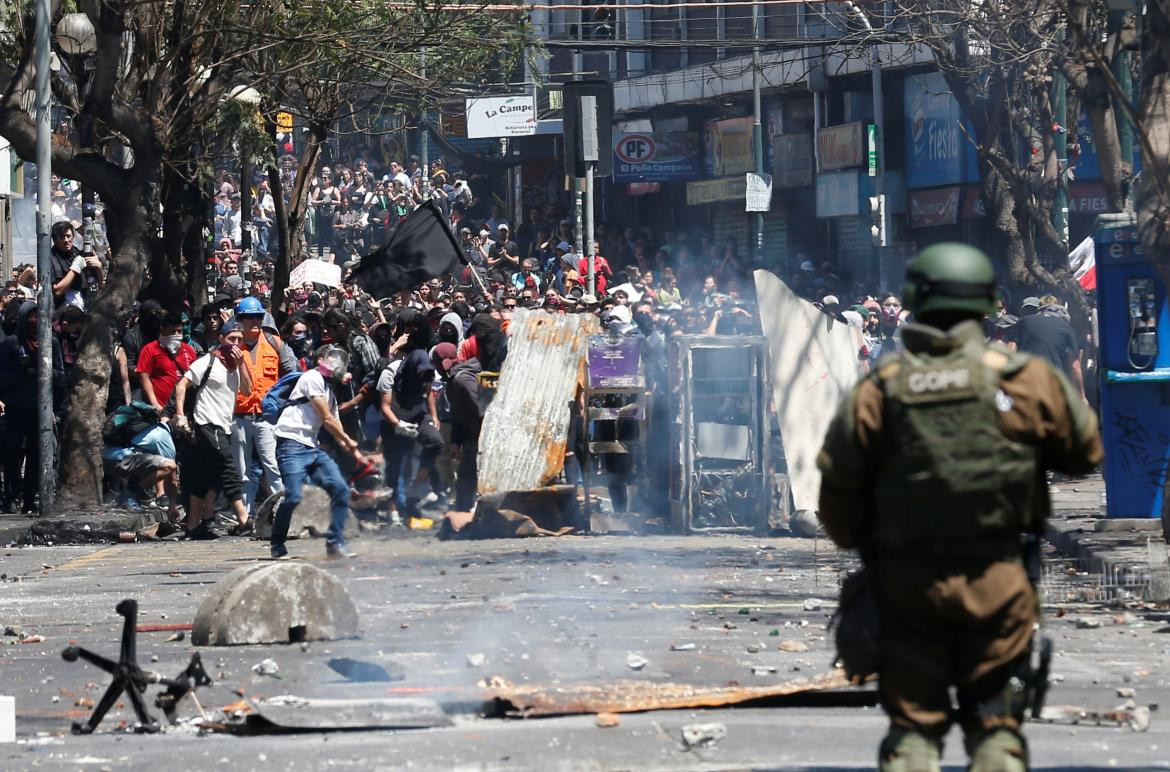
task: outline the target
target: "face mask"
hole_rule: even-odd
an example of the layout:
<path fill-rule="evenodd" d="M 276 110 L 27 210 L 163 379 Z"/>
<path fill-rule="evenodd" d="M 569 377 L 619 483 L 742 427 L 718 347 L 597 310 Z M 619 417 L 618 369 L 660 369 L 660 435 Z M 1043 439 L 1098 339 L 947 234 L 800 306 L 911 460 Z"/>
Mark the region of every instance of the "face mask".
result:
<path fill-rule="evenodd" d="M 647 334 L 652 331 L 654 326 L 652 318 L 650 314 L 642 313 L 634 314 L 634 321 L 641 331 Z"/>
<path fill-rule="evenodd" d="M 173 355 L 177 353 L 181 345 L 181 334 L 174 334 L 172 335 L 160 336 L 159 341 L 159 345 L 170 354 Z"/>

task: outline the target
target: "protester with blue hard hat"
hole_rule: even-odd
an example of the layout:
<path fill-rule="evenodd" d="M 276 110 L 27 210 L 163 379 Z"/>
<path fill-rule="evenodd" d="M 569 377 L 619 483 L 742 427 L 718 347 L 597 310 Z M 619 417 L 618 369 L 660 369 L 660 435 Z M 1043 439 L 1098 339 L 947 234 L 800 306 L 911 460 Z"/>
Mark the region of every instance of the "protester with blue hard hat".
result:
<path fill-rule="evenodd" d="M 265 321 L 271 322 L 267 311 L 259 298 L 248 296 L 239 300 L 235 307 L 235 321 L 244 335 L 240 346 L 244 366 L 251 374 L 252 388 L 248 394 L 237 393 L 230 439 L 232 455 L 242 482 L 244 504 L 251 515 L 255 515 L 261 478 L 266 478 L 269 493 L 281 493 L 283 487 L 276 456 L 274 426 L 261 420 L 262 403 L 265 396 L 280 378 L 299 369 L 295 354 L 273 330 L 265 329 Z"/>

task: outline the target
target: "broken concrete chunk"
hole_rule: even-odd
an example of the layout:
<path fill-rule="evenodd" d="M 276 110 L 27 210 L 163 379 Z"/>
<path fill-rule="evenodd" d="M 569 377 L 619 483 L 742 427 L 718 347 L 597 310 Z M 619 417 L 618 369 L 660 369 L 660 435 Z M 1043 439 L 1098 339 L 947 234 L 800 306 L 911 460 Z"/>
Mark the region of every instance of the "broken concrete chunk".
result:
<path fill-rule="evenodd" d="M 216 583 L 196 614 L 190 639 L 195 646 L 285 643 L 358 637 L 358 613 L 349 593 L 336 577 L 308 563 L 291 562 L 287 563 L 261 563 L 238 568 Z"/>
<path fill-rule="evenodd" d="M 466 655 L 467 666 L 473 668 L 478 668 L 483 666 L 486 662 L 486 656 L 482 653 L 474 653 Z"/>
<path fill-rule="evenodd" d="M 688 748 L 693 747 L 709 746 L 727 736 L 727 727 L 724 723 L 711 722 L 685 725 L 682 729 L 682 738 L 684 743 Z"/>
<path fill-rule="evenodd" d="M 595 718 L 595 725 L 600 728 L 610 728 L 620 726 L 620 715 L 613 713 L 598 713 Z"/>
<path fill-rule="evenodd" d="M 793 640 L 784 640 L 779 644 L 778 649 L 785 652 L 792 653 L 809 652 L 809 646 L 801 641 Z"/>
<path fill-rule="evenodd" d="M 1076 621 L 1076 629 L 1097 629 L 1103 626 L 1102 620 L 1093 617 L 1079 617 Z"/>
<path fill-rule="evenodd" d="M 273 658 L 267 658 L 251 666 L 252 672 L 262 675 L 269 676 L 276 676 L 279 671 L 279 667 Z"/>
<path fill-rule="evenodd" d="M 636 653 L 630 652 L 627 656 L 626 663 L 629 668 L 636 671 L 640 671 L 648 664 L 648 660 Z"/>

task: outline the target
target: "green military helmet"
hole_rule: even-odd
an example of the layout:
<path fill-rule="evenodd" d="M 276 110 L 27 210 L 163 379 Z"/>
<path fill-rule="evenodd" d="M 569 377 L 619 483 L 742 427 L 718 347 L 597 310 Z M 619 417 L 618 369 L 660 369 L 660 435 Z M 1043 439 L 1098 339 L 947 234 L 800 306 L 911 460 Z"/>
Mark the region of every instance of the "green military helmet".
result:
<path fill-rule="evenodd" d="M 908 266 L 903 296 L 904 305 L 919 318 L 938 312 L 958 312 L 980 317 L 993 312 L 996 287 L 994 268 L 986 255 L 978 249 L 966 244 L 950 242 L 932 245 L 921 251 Z"/>

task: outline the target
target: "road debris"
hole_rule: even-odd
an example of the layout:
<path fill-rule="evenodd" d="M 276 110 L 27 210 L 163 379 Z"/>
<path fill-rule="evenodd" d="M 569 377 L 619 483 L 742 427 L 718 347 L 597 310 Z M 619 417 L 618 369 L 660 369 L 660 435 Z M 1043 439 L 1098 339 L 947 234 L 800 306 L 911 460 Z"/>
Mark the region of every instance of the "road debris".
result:
<path fill-rule="evenodd" d="M 751 668 L 752 673 L 757 676 L 768 675 L 776 673 L 779 669 L 775 666 L 763 665 L 753 665 Z"/>
<path fill-rule="evenodd" d="M 819 610 L 829 602 L 815 598 L 809 598 L 802 603 L 804 611 L 815 611 Z"/>
<path fill-rule="evenodd" d="M 671 648 L 672 651 L 692 651 L 696 649 L 696 644 L 687 642 L 689 643 L 677 643 L 672 645 Z"/>
<path fill-rule="evenodd" d="M 478 652 L 466 656 L 467 665 L 471 668 L 479 668 L 484 666 L 486 662 L 486 655 Z"/>
<path fill-rule="evenodd" d="M 1103 627 L 1103 622 L 1099 619 L 1092 617 L 1078 617 L 1075 624 L 1077 629 L 1097 629 Z"/>
<path fill-rule="evenodd" d="M 794 640 L 784 640 L 776 647 L 781 651 L 791 653 L 798 653 L 807 652 L 811 649 L 808 645 L 800 641 Z"/>
<path fill-rule="evenodd" d="M 271 658 L 267 658 L 251 666 L 251 671 L 260 675 L 278 677 L 279 667 L 275 660 Z"/>
<path fill-rule="evenodd" d="M 719 686 L 654 682 L 643 680 L 624 680 L 556 686 L 533 684 L 509 685 L 505 688 L 495 690 L 494 696 L 507 714 L 528 717 L 559 715 L 635 712 L 731 706 L 806 693 L 843 689 L 851 685 L 841 670 L 834 670 L 816 676 L 765 685 L 744 687 L 737 682 Z"/>
<path fill-rule="evenodd" d="M 631 670 L 640 671 L 648 664 L 648 660 L 638 654 L 633 652 L 629 652 L 626 659 L 626 664 Z"/>
<path fill-rule="evenodd" d="M 727 736 L 727 728 L 725 724 L 716 722 L 708 723 L 698 723 L 686 725 L 682 729 L 682 738 L 685 745 L 689 748 L 709 746 Z"/>
<path fill-rule="evenodd" d="M 614 713 L 598 713 L 595 718 L 595 725 L 600 728 L 611 728 L 619 726 L 621 722 L 619 715 Z"/>
<path fill-rule="evenodd" d="M 1039 723 L 1070 725 L 1083 725 L 1117 727 L 1126 727 L 1135 732 L 1144 732 L 1149 730 L 1152 710 L 1155 706 L 1138 706 L 1131 701 L 1110 710 L 1103 711 L 1074 706 L 1045 706 L 1039 717 L 1033 717 L 1031 721 Z"/>
<path fill-rule="evenodd" d="M 174 633 L 170 636 L 165 639 L 165 642 L 177 642 L 184 641 L 186 637 L 186 632 L 181 630 Z"/>

